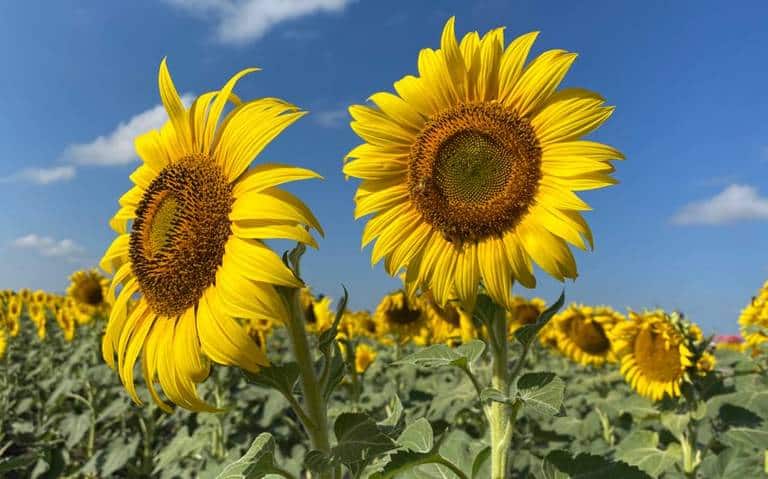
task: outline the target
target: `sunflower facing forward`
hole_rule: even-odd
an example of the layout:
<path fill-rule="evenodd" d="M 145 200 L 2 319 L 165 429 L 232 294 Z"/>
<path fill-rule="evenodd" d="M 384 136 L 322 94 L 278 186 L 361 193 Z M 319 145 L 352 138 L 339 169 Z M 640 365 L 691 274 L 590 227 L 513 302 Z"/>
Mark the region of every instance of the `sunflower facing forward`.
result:
<path fill-rule="evenodd" d="M 319 177 L 312 171 L 279 164 L 261 164 L 249 170 L 252 161 L 281 131 L 305 114 L 296 107 L 275 97 L 243 102 L 232 92 L 238 80 L 255 69 L 245 69 L 230 79 L 221 90 L 200 95 L 188 109 L 183 105 L 163 59 L 159 71 L 159 93 L 169 119 L 159 131 L 151 131 L 136 138 L 135 146 L 142 163 L 130 177 L 135 185 L 120 198 L 120 208 L 110 223 L 118 235 L 103 257 L 100 267 L 114 274 L 109 294 L 110 300 L 118 286 L 122 286 L 113 304 L 102 346 L 103 357 L 110 366 L 117 366 L 122 382 L 135 402 L 140 403 L 134 384 L 134 365 L 140 356 L 143 375 L 153 399 L 166 410 L 170 409 L 155 389 L 156 379 L 171 402 L 192 410 L 212 409 L 198 397 L 196 385 L 208 377 L 211 361 L 225 365 L 235 365 L 253 372 L 268 364 L 265 353 L 235 318 L 281 320 L 289 314 L 274 286 L 301 288 L 302 284 L 262 240 L 285 239 L 316 245 L 306 226 L 323 233 L 314 215 L 298 198 L 276 187 L 291 181 Z M 130 313 L 126 304 L 135 294 L 140 298 Z M 224 110 L 231 101 L 233 108 L 225 115 Z"/>
<path fill-rule="evenodd" d="M 625 321 L 624 316 L 610 308 L 605 306 L 599 306 L 595 307 L 579 305 L 571 305 L 569 308 L 553 317 L 552 322 L 555 331 L 557 348 L 567 357 L 573 361 L 585 366 L 602 366 L 607 362 L 612 363 L 617 361 L 609 337 L 609 333 L 615 325 Z"/>
<path fill-rule="evenodd" d="M 472 306 L 481 281 L 495 302 L 510 307 L 512 280 L 532 288 L 535 284 L 531 259 L 558 280 L 577 277 L 577 267 L 567 242 L 583 249 L 592 246 L 592 235 L 580 212 L 591 209 L 574 192 L 614 185 L 612 160 L 623 158 L 614 147 L 579 139 L 601 125 L 613 112 L 598 94 L 577 87 L 555 91 L 577 55 L 563 50 L 550 50 L 524 65 L 537 33 L 526 34 L 505 45 L 502 27 L 481 36 L 472 31 L 457 43 L 452 17 L 444 27 L 440 50 L 422 49 L 418 61 L 419 77 L 407 76 L 394 84 L 396 94 L 381 92 L 370 96 L 375 106 L 351 106 L 352 128 L 365 142 L 348 153 L 344 173 L 363 180 L 356 193 L 355 218 L 373 215 L 364 228 L 363 246 L 376 239 L 371 258 L 374 264 L 384 258 L 386 271 L 393 276 L 404 267 L 409 295 L 418 288 L 431 289 L 440 305 L 445 303 L 454 289 L 462 302 Z"/>
<path fill-rule="evenodd" d="M 69 312 L 78 324 L 88 323 L 97 315 L 105 314 L 108 310 L 108 305 L 106 301 L 110 283 L 109 280 L 96 270 L 89 270 L 77 271 L 70 276 L 70 284 L 67 290 L 67 296 L 73 300 L 69 302 Z"/>
<path fill-rule="evenodd" d="M 714 357 L 705 349 L 700 328 L 675 313 L 669 314 L 658 310 L 640 314 L 633 312 L 629 312 L 629 320 L 615 325 L 610 332 L 610 338 L 621 365 L 620 370 L 629 384 L 641 395 L 655 401 L 660 400 L 666 396 L 674 398 L 681 396 L 681 386 L 685 383 L 692 383 L 696 377 L 709 371 L 714 367 Z"/>
<path fill-rule="evenodd" d="M 745 342 L 745 349 L 750 349 L 753 355 L 757 355 L 768 343 L 768 282 L 766 282 L 758 293 L 742 311 L 738 321 L 740 326 L 740 330 Z"/>
<path fill-rule="evenodd" d="M 429 329 L 428 317 L 424 312 L 419 301 L 412 301 L 404 291 L 398 291 L 383 296 L 377 307 L 373 317 L 378 326 L 376 328 L 379 335 L 379 340 L 386 344 L 392 339 L 402 344 L 410 342 L 423 346 L 430 341 L 432 333 Z"/>

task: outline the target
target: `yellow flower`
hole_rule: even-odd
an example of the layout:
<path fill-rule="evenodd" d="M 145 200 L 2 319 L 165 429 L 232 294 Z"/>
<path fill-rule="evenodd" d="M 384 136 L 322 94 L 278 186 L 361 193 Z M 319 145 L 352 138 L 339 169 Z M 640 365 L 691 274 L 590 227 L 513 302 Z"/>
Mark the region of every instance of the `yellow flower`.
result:
<path fill-rule="evenodd" d="M 753 355 L 759 354 L 763 345 L 768 343 L 768 282 L 766 282 L 761 289 L 757 297 L 753 297 L 751 302 L 742 311 L 738 320 L 745 345 L 745 349 L 751 349 Z"/>
<path fill-rule="evenodd" d="M 33 301 L 27 304 L 27 311 L 30 319 L 36 326 L 38 336 L 41 341 L 46 338 L 46 324 L 47 320 L 46 309 L 43 303 L 35 301 Z"/>
<path fill-rule="evenodd" d="M 533 261 L 558 280 L 577 277 L 576 263 L 567 242 L 585 250 L 593 245 L 591 231 L 579 212 L 591 209 L 574 192 L 614 185 L 612 160 L 624 158 L 618 150 L 604 144 L 580 139 L 601 125 L 613 111 L 598 94 L 579 88 L 556 90 L 577 55 L 563 50 L 550 50 L 524 65 L 538 32 L 522 35 L 505 47 L 503 28 L 493 29 L 481 38 L 475 31 L 456 41 L 453 17 L 445 25 L 439 50 L 423 49 L 418 56 L 419 77 L 406 76 L 393 85 L 397 94 L 382 92 L 370 96 L 374 106 L 351 106 L 352 128 L 365 142 L 348 153 L 344 173 L 362 180 L 355 196 L 355 218 L 371 215 L 362 235 L 363 246 L 377 240 L 372 250 L 372 264 L 384 259 L 385 270 L 392 276 L 404 268 L 409 295 L 419 288 L 432 290 L 438 303 L 444 305 L 454 290 L 459 300 L 471 309 L 481 282 L 495 302 L 511 307 L 511 285 L 515 280 L 527 287 L 534 287 Z"/>
<path fill-rule="evenodd" d="M 279 164 L 261 164 L 249 170 L 252 161 L 281 131 L 305 114 L 296 107 L 275 97 L 243 102 L 232 91 L 239 79 L 256 69 L 246 69 L 235 75 L 220 90 L 201 94 L 188 109 L 183 105 L 163 59 L 159 71 L 159 93 L 169 119 L 161 128 L 141 135 L 135 141 L 136 151 L 143 161 L 130 177 L 135 185 L 119 199 L 120 208 L 109 224 L 119 234 L 105 253 L 100 266 L 114 275 L 107 299 L 113 304 L 102 346 L 104 360 L 119 371 L 122 382 L 135 402 L 140 403 L 134 384 L 134 365 L 140 356 L 143 375 L 153 399 L 165 410 L 171 410 L 155 389 L 156 379 L 170 401 L 191 410 L 211 410 L 197 394 L 197 385 L 208 377 L 211 361 L 255 371 L 268 364 L 267 357 L 236 318 L 283 320 L 289 314 L 275 286 L 298 288 L 304 286 L 263 241 L 270 239 L 285 239 L 317 246 L 305 225 L 323 233 L 314 215 L 297 197 L 277 187 L 291 181 L 320 177 L 312 171 Z M 136 294 L 140 298 L 129 315 L 127 302 Z M 120 292 L 114 300 L 114 291 L 121 285 Z M 224 113 L 230 101 L 233 108 Z"/>
<path fill-rule="evenodd" d="M 379 336 L 376 322 L 369 311 L 345 311 L 339 324 L 339 336 L 349 339 L 353 339 L 357 337 L 365 337 L 375 339 Z"/>
<path fill-rule="evenodd" d="M 55 318 L 63 334 L 66 341 L 72 341 L 74 337 L 76 325 L 76 312 L 66 307 L 61 307 L 56 313 Z"/>
<path fill-rule="evenodd" d="M 110 281 L 99 273 L 96 269 L 77 271 L 70 276 L 70 284 L 67 290 L 67 297 L 71 298 L 70 307 L 75 318 L 80 325 L 89 322 L 98 314 L 105 314 L 108 310 L 107 296 L 109 289 Z"/>
<path fill-rule="evenodd" d="M 302 288 L 300 291 L 300 296 L 299 298 L 304 314 L 307 330 L 313 332 L 320 333 L 331 327 L 335 316 L 332 310 L 332 300 L 328 297 L 324 296 L 317 299 L 313 296 L 309 288 Z"/>
<path fill-rule="evenodd" d="M 429 321 L 430 337 L 431 343 L 443 343 L 451 345 L 457 345 L 461 343 L 469 341 L 477 336 L 472 320 L 471 313 L 466 312 L 463 308 L 454 302 L 449 302 L 441 307 L 435 300 L 431 292 L 427 291 L 419 297 L 419 301 L 423 310 Z"/>
<path fill-rule="evenodd" d="M 21 299 L 22 303 L 26 303 L 25 304 L 30 302 L 32 298 L 32 292 L 31 290 L 26 288 L 22 288 L 21 290 L 20 288 L 18 295 Z"/>
<path fill-rule="evenodd" d="M 512 335 L 518 329 L 523 326 L 534 323 L 546 308 L 546 304 L 544 300 L 540 298 L 532 298 L 530 301 L 520 296 L 514 296 L 512 302 L 507 312 L 507 318 L 509 327 L 509 331 Z"/>
<path fill-rule="evenodd" d="M 374 320 L 378 325 L 377 329 L 380 334 L 379 339 L 386 344 L 392 338 L 401 343 L 413 342 L 418 345 L 424 345 L 428 343 L 430 336 L 428 318 L 418 303 L 410 302 L 404 291 L 398 291 L 383 297 L 376 309 L 374 316 Z"/>
<path fill-rule="evenodd" d="M 22 303 L 20 297 L 16 296 L 11 296 L 8 300 L 6 315 L 6 319 L 9 325 L 8 329 L 11 336 L 17 336 L 20 330 L 20 320 L 22 309 Z"/>
<path fill-rule="evenodd" d="M 43 305 L 47 304 L 48 297 L 48 293 L 42 290 L 36 290 L 32 295 L 31 301 L 39 304 Z"/>
<path fill-rule="evenodd" d="M 675 313 L 670 315 L 659 310 L 638 314 L 630 311 L 629 320 L 616 324 L 609 332 L 610 338 L 621 365 L 620 370 L 629 384 L 641 395 L 655 401 L 660 400 L 666 395 L 672 398 L 681 396 L 681 387 L 684 382 L 692 382 L 692 377 L 701 373 L 696 369 L 697 364 L 703 366 L 708 362 L 714 363 L 714 357 L 706 357 L 699 363 L 704 354 L 699 354 L 698 358 L 694 352 L 701 349 L 700 341 L 696 338 L 696 328 L 691 328 L 692 324 Z"/>
<path fill-rule="evenodd" d="M 1 360 L 4 356 L 7 348 L 8 339 L 6 331 L 4 327 L 0 327 L 0 358 Z"/>
<path fill-rule="evenodd" d="M 358 343 L 355 348 L 355 369 L 358 374 L 363 374 L 374 361 L 377 354 L 373 348 L 364 343 Z"/>
<path fill-rule="evenodd" d="M 607 362 L 611 363 L 616 362 L 616 357 L 612 349 L 609 335 L 612 328 L 625 320 L 624 316 L 610 308 L 603 306 L 593 307 L 578 305 L 572 305 L 564 311 L 554 316 L 551 322 L 556 335 L 556 343 L 558 350 L 571 360 L 585 366 L 601 366 Z"/>

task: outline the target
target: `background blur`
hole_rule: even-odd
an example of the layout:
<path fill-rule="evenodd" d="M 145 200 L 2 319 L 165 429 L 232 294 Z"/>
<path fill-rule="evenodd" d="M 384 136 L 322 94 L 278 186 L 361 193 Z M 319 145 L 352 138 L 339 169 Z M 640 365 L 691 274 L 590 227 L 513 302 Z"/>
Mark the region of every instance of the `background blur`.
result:
<path fill-rule="evenodd" d="M 437 47 L 445 19 L 456 14 L 458 35 L 505 25 L 507 41 L 530 30 L 542 31 L 533 53 L 559 47 L 581 54 L 563 85 L 585 87 L 601 93 L 618 110 L 594 138 L 622 149 L 628 161 L 616 164 L 619 186 L 582 195 L 595 209 L 586 215 L 596 237 L 595 253 L 576 252 L 581 278 L 565 285 L 567 300 L 636 308 L 659 306 L 683 311 L 710 332 L 735 332 L 738 313 L 768 277 L 768 129 L 767 2 L 572 2 L 305 0 L 183 0 L 119 2 L 38 0 L 0 3 L 0 166 L 0 288 L 40 288 L 62 292 L 73 269 L 95 265 L 114 235 L 106 226 L 137 162 L 131 141 L 137 134 L 161 125 L 165 118 L 157 91 L 157 67 L 165 55 L 179 91 L 192 96 L 221 86 L 232 74 L 250 65 L 264 70 L 243 80 L 237 90 L 242 97 L 279 96 L 311 112 L 266 149 L 260 160 L 290 163 L 315 169 L 327 179 L 291 188 L 311 206 L 326 229 L 326 238 L 305 257 L 303 271 L 315 290 L 338 298 L 343 282 L 350 290 L 353 308 L 373 308 L 382 294 L 400 285 L 378 266 L 371 268 L 369 251 L 360 252 L 360 233 L 365 222 L 352 220 L 354 181 L 346 182 L 341 172 L 342 157 L 360 141 L 348 127 L 347 105 L 364 102 L 373 92 L 392 89 L 392 83 L 406 74 L 415 74 L 418 50 Z M 563 286 L 539 273 L 540 285 L 535 291 L 517 287 L 518 294 L 554 300 Z"/>

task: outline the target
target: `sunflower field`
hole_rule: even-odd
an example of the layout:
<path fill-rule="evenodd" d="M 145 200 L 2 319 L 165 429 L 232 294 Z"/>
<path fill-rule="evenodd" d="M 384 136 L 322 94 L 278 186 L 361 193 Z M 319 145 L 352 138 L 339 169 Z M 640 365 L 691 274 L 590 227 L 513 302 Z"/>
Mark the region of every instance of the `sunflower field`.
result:
<path fill-rule="evenodd" d="M 258 161 L 264 147 L 307 113 L 279 97 L 244 99 L 235 93 L 237 83 L 258 69 L 247 68 L 185 106 L 164 58 L 158 67 L 158 89 L 168 121 L 134 139 L 140 162 L 109 223 L 115 234 L 97 268 L 72 273 L 65 294 L 26 290 L 0 292 L 0 477 L 59 478 L 157 477 L 166 478 L 276 479 L 751 478 L 768 476 L 768 282 L 745 307 L 738 321 L 739 336 L 711 337 L 683 312 L 654 309 L 621 311 L 602 305 L 524 297 L 520 287 L 535 288 L 537 273 L 564 281 L 579 276 L 571 247 L 592 250 L 593 235 L 582 213 L 591 209 L 576 193 L 617 184 L 611 175 L 624 156 L 617 148 L 585 138 L 610 118 L 614 110 L 599 94 L 580 88 L 558 88 L 577 54 L 553 49 L 528 60 L 537 31 L 506 41 L 503 28 L 456 38 L 452 17 L 444 25 L 439 48 L 420 51 L 417 76 L 407 75 L 394 83 L 394 92 L 374 92 L 368 104 L 350 106 L 351 128 L 363 142 L 339 157 L 339 172 L 358 182 L 353 206 L 355 219 L 365 219 L 361 245 L 372 244 L 370 260 L 403 283 L 369 310 L 351 310 L 347 291 L 316 291 L 303 279 L 302 259 L 325 233 L 310 207 L 282 186 L 295 181 L 318 181 L 321 176 L 303 167 Z"/>

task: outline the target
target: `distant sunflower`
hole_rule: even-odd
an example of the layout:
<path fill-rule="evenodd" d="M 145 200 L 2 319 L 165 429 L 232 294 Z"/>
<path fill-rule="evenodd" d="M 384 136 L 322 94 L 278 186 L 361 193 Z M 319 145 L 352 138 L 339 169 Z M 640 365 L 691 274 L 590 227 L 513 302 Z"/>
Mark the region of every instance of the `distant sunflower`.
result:
<path fill-rule="evenodd" d="M 6 312 L 6 319 L 9 325 L 8 330 L 11 336 L 18 336 L 20 329 L 20 319 L 22 311 L 22 305 L 21 298 L 17 296 L 11 296 L 8 301 Z"/>
<path fill-rule="evenodd" d="M 369 311 L 345 311 L 339 324 L 339 336 L 345 339 L 353 339 L 357 337 L 365 337 L 373 339 L 378 338 L 378 325 Z"/>
<path fill-rule="evenodd" d="M 8 336 L 5 328 L 4 327 L 0 327 L 0 359 L 2 359 L 5 355 L 7 348 L 8 340 Z"/>
<path fill-rule="evenodd" d="M 49 295 L 48 293 L 42 290 L 37 290 L 33 293 L 32 294 L 31 301 L 37 303 L 44 305 L 46 305 L 48 301 Z"/>
<path fill-rule="evenodd" d="M 526 325 L 535 323 L 538 318 L 546 308 L 546 304 L 544 300 L 536 297 L 529 300 L 519 296 L 514 296 L 510 306 L 507 311 L 507 317 L 509 328 L 509 332 L 512 334 L 521 327 Z"/>
<path fill-rule="evenodd" d="M 46 327 L 47 319 L 46 308 L 43 303 L 33 301 L 27 304 L 27 312 L 30 320 L 35 324 L 39 340 L 45 339 L 47 330 Z"/>
<path fill-rule="evenodd" d="M 62 331 L 65 341 L 72 341 L 74 338 L 77 321 L 75 318 L 77 313 L 69 308 L 61 307 L 55 314 L 55 318 L 58 325 Z"/>
<path fill-rule="evenodd" d="M 625 317 L 611 308 L 603 306 L 594 307 L 579 305 L 571 305 L 569 308 L 553 317 L 552 322 L 557 335 L 556 343 L 559 350 L 567 357 L 573 361 L 585 366 L 603 366 L 606 362 L 611 363 L 616 362 L 616 357 L 613 351 L 609 337 L 610 331 L 615 325 L 625 321 Z"/>
<path fill-rule="evenodd" d="M 257 69 L 246 69 L 235 75 L 218 91 L 206 92 L 193 101 L 191 108 L 184 107 L 163 59 L 159 71 L 159 93 L 169 120 L 160 128 L 141 135 L 135 141 L 136 150 L 143 162 L 130 177 L 135 186 L 120 198 L 120 209 L 109 223 L 119 235 L 105 253 L 100 266 L 114 275 L 108 297 L 111 303 L 116 287 L 123 285 L 113 306 L 102 345 L 103 357 L 110 366 L 117 366 L 121 380 L 135 402 L 140 403 L 134 384 L 134 365 L 140 355 L 144 378 L 154 400 L 166 410 L 171 410 L 154 389 L 156 379 L 171 402 L 192 410 L 211 410 L 198 396 L 196 385 L 209 376 L 210 362 L 238 366 L 253 372 L 268 364 L 266 355 L 235 318 L 266 318 L 281 321 L 289 314 L 274 286 L 298 288 L 304 286 L 263 240 L 284 239 L 317 246 L 305 225 L 323 233 L 314 215 L 297 197 L 277 187 L 285 182 L 320 177 L 312 171 L 279 164 L 261 164 L 249 170 L 252 161 L 281 131 L 305 114 L 281 99 L 266 98 L 243 102 L 232 91 L 239 79 Z M 133 311 L 128 315 L 127 302 L 137 294 L 139 298 Z M 230 102 L 234 106 L 228 113 L 223 112 Z"/>
<path fill-rule="evenodd" d="M 430 341 L 430 335 L 428 318 L 418 303 L 410 301 L 407 294 L 403 291 L 397 291 L 383 297 L 376 309 L 373 320 L 378 324 L 379 339 L 386 343 L 388 339 L 393 338 L 400 343 L 412 342 L 418 345 L 425 345 Z"/>
<path fill-rule="evenodd" d="M 67 296 L 74 300 L 74 307 L 71 312 L 79 324 L 83 324 L 90 321 L 98 314 L 105 314 L 108 310 L 107 297 L 110 285 L 110 281 L 99 273 L 96 269 L 89 270 L 77 271 L 70 276 L 70 284 L 67 290 Z"/>
<path fill-rule="evenodd" d="M 309 288 L 301 288 L 299 300 L 304 313 L 306 323 L 308 331 L 320 333 L 331 327 L 334 318 L 334 314 L 332 310 L 332 300 L 328 297 L 315 298 Z"/>
<path fill-rule="evenodd" d="M 696 369 L 704 353 L 701 343 L 702 339 L 700 329 L 676 313 L 669 314 L 659 310 L 640 314 L 630 311 L 629 320 L 615 325 L 610 332 L 610 338 L 621 365 L 620 369 L 626 380 L 639 394 L 655 401 L 660 400 L 664 397 L 680 397 L 683 382 L 691 383 L 694 377 L 704 372 Z M 714 366 L 714 357 L 709 357 L 699 365 Z"/>
<path fill-rule="evenodd" d="M 355 371 L 359 374 L 363 374 L 375 360 L 377 353 L 372 347 L 365 343 L 358 343 L 355 348 Z"/>
<path fill-rule="evenodd" d="M 469 341 L 477 336 L 477 333 L 472 322 L 471 314 L 467 313 L 464 309 L 454 302 L 449 301 L 444 306 L 440 306 L 435 300 L 431 292 L 427 291 L 419 297 L 420 304 L 430 323 L 430 342 L 435 343 L 445 343 L 451 345 L 457 345 Z"/>
<path fill-rule="evenodd" d="M 27 288 L 23 288 L 19 290 L 18 295 L 24 304 L 28 303 L 32 300 L 32 296 L 33 294 L 31 290 Z"/>
<path fill-rule="evenodd" d="M 420 288 L 432 290 L 439 304 L 445 304 L 454 289 L 465 306 L 474 303 L 480 282 L 499 305 L 512 305 L 511 286 L 515 279 L 528 288 L 535 285 L 531 259 L 558 280 L 577 277 L 576 263 L 567 242 L 583 249 L 593 246 L 591 231 L 579 212 L 591 209 L 573 192 L 605 187 L 618 182 L 609 175 L 615 170 L 610 161 L 624 158 L 618 150 L 598 142 L 579 140 L 605 122 L 613 111 L 598 94 L 577 87 L 555 91 L 577 55 L 563 50 L 550 50 L 524 65 L 537 31 L 519 37 L 505 47 L 503 28 L 493 29 L 481 38 L 475 31 L 456 41 L 453 17 L 445 25 L 439 50 L 423 49 L 418 58 L 419 77 L 406 76 L 393 85 L 397 95 L 381 91 L 370 97 L 375 106 L 351 106 L 352 128 L 365 142 L 348 153 L 344 173 L 363 180 L 356 193 L 355 218 L 373 215 L 367 223 L 361 240 L 364 246 L 376 239 L 371 258 L 372 264 L 384 259 L 385 270 L 393 276 L 405 267 L 408 293 Z"/>
<path fill-rule="evenodd" d="M 759 354 L 764 345 L 768 345 L 768 282 L 766 282 L 758 293 L 746 307 L 742 311 L 739 318 L 739 323 L 742 337 L 744 338 L 745 348 L 751 350 L 754 356 Z"/>

